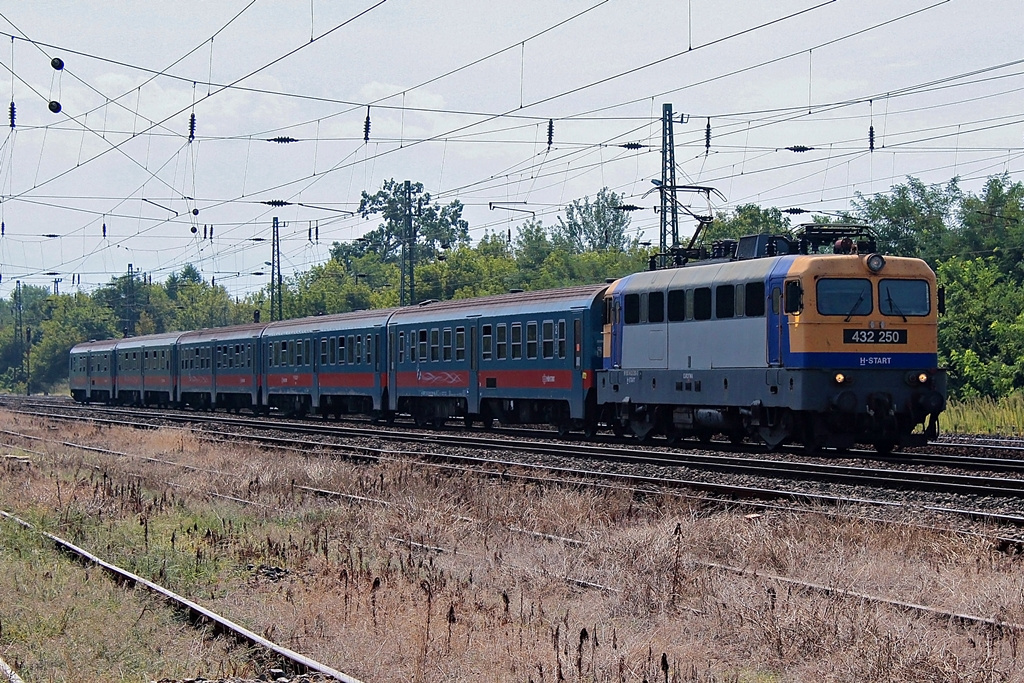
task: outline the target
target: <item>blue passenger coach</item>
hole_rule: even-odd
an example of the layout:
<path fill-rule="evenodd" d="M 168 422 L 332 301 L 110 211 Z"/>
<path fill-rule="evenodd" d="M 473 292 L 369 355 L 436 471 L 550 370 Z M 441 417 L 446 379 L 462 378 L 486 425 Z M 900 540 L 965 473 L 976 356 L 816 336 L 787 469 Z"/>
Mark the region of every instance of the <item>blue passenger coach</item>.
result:
<path fill-rule="evenodd" d="M 265 358 L 265 383 L 269 405 L 293 414 L 312 412 L 338 417 L 347 413 L 379 414 L 385 407 L 387 354 L 385 328 L 392 309 L 376 310 L 310 317 L 271 323 L 266 326 L 261 341 Z"/>
<path fill-rule="evenodd" d="M 495 419 L 503 423 L 550 423 L 565 431 L 573 426 L 584 427 L 587 403 L 593 406 L 594 370 L 600 362 L 602 295 L 606 284 L 553 290 L 511 293 L 471 299 L 424 303 L 394 311 L 388 324 L 389 343 L 394 352 L 389 368 L 389 390 L 391 411 L 411 414 L 419 424 L 441 425 L 450 418 L 481 419 L 489 427 Z"/>
<path fill-rule="evenodd" d="M 221 409 L 238 411 L 244 408 L 259 411 L 265 407 L 264 394 L 259 371 L 259 337 L 265 325 L 255 323 L 207 329 L 182 334 L 178 341 L 178 362 L 180 377 L 180 402 L 197 409 Z"/>

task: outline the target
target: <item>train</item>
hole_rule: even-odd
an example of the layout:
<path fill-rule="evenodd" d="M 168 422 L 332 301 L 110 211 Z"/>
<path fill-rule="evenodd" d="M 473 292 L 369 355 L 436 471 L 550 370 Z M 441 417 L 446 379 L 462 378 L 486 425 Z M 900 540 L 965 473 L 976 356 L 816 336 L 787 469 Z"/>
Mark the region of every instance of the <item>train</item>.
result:
<path fill-rule="evenodd" d="M 70 351 L 69 384 L 73 399 L 82 402 L 321 416 L 363 415 L 390 422 L 401 416 L 422 427 L 441 428 L 452 421 L 483 425 L 548 424 L 564 435 L 577 430 L 589 438 L 604 430 L 642 440 L 726 437 L 735 444 L 751 438 L 775 449 L 785 443 L 802 444 L 807 451 L 867 444 L 883 453 L 935 439 L 946 402 L 946 372 L 937 365 L 937 317 L 945 305 L 933 271 L 920 259 L 879 254 L 873 233 L 866 226 L 806 225 L 799 237 L 763 234 L 716 242 L 704 259 L 680 249 L 644 271 L 598 284 L 443 301 L 428 300 L 409 306 L 79 343 Z"/>

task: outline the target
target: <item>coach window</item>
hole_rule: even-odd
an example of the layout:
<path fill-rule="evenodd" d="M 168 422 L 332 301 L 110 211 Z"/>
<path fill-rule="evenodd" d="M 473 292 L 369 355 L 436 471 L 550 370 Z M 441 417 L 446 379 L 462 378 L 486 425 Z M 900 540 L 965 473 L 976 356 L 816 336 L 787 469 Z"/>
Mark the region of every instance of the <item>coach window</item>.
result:
<path fill-rule="evenodd" d="M 693 318 L 696 320 L 707 320 L 711 319 L 712 310 L 711 299 L 711 289 L 707 287 L 693 289 Z"/>
<path fill-rule="evenodd" d="M 636 324 L 640 322 L 640 294 L 626 294 L 624 298 L 624 323 L 628 325 L 631 324 Z"/>
<path fill-rule="evenodd" d="M 374 342 L 378 339 L 378 335 L 367 334 L 365 338 L 366 343 L 365 354 L 365 360 L 368 365 L 372 365 L 373 361 L 374 353 L 373 349 L 375 345 Z"/>
<path fill-rule="evenodd" d="M 251 368 L 253 365 L 252 361 L 253 359 L 253 343 L 246 343 L 246 358 L 245 363 L 247 368 Z"/>
<path fill-rule="evenodd" d="M 554 321 L 543 321 L 542 326 L 542 357 L 546 359 L 550 359 L 554 357 Z"/>
<path fill-rule="evenodd" d="M 355 360 L 356 364 L 362 364 L 363 360 L 363 335 L 356 335 L 356 356 Z"/>
<path fill-rule="evenodd" d="M 401 332 L 398 336 L 398 362 L 403 363 L 405 359 L 405 333 Z"/>
<path fill-rule="evenodd" d="M 492 325 L 481 325 L 481 359 L 488 361 L 492 359 L 492 344 L 493 340 L 492 331 Z"/>
<path fill-rule="evenodd" d="M 452 345 L 453 341 L 451 328 L 444 328 L 442 335 L 442 360 L 449 363 L 452 359 Z"/>
<path fill-rule="evenodd" d="M 438 328 L 433 328 L 430 332 L 430 360 L 434 362 L 438 361 L 440 358 L 439 348 L 440 332 Z"/>
<path fill-rule="evenodd" d="M 686 317 L 686 294 L 685 290 L 670 290 L 668 293 L 668 320 L 671 322 L 685 321 Z"/>
<path fill-rule="evenodd" d="M 419 361 L 424 362 L 428 361 L 427 348 L 428 331 L 424 329 L 418 331 L 419 337 Z"/>
<path fill-rule="evenodd" d="M 455 358 L 456 362 L 465 360 L 465 355 L 466 337 L 465 328 L 460 327 L 455 329 Z"/>
<path fill-rule="evenodd" d="M 745 288 L 744 313 L 748 317 L 761 317 L 765 315 L 765 303 L 766 299 L 765 290 L 765 285 L 763 281 L 746 283 Z"/>
<path fill-rule="evenodd" d="M 347 361 L 350 365 L 355 363 L 355 354 L 356 348 L 354 335 L 347 335 Z"/>
<path fill-rule="evenodd" d="M 522 327 L 520 323 L 515 323 L 511 325 L 511 360 L 517 360 L 522 358 Z"/>
<path fill-rule="evenodd" d="M 538 343 L 538 331 L 536 322 L 528 322 L 527 327 L 527 359 L 537 359 Z"/>
<path fill-rule="evenodd" d="M 418 362 L 418 332 L 412 329 L 409 333 L 409 358 L 411 362 Z"/>
<path fill-rule="evenodd" d="M 497 360 L 505 360 L 507 357 L 507 328 L 506 324 L 499 324 L 496 329 L 496 346 Z"/>
<path fill-rule="evenodd" d="M 557 337 L 558 357 L 562 359 L 566 358 L 566 333 L 567 329 L 566 325 L 566 321 L 563 319 L 558 321 Z"/>
<path fill-rule="evenodd" d="M 328 341 L 326 337 L 320 339 L 321 352 L 320 356 L 320 361 L 321 365 L 328 365 Z"/>
<path fill-rule="evenodd" d="M 340 365 L 344 365 L 346 362 L 346 341 L 345 336 L 339 335 L 337 338 L 338 351 L 337 354 L 337 363 Z"/>
<path fill-rule="evenodd" d="M 653 323 L 662 323 L 665 319 L 665 294 L 661 291 L 654 291 L 649 293 L 648 304 L 648 322 Z"/>

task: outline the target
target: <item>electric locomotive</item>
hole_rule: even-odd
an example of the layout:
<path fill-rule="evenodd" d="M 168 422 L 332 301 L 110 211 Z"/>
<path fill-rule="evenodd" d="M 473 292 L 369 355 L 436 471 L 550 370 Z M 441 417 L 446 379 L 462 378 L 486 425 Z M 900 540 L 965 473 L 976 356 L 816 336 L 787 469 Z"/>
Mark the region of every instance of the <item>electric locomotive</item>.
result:
<path fill-rule="evenodd" d="M 618 280 L 605 293 L 604 364 L 596 379 L 602 421 L 642 438 L 661 433 L 672 439 L 692 435 L 705 439 L 722 432 L 735 441 L 756 436 L 773 448 L 789 440 L 801 442 L 811 452 L 822 446 L 846 448 L 855 443 L 871 443 L 881 452 L 934 439 L 946 398 L 946 374 L 937 367 L 936 317 L 942 303 L 933 271 L 920 259 L 883 256 L 876 252 L 873 235 L 863 226 L 807 226 L 798 242 L 780 236 L 758 235 L 717 246 L 722 257 L 675 268 L 638 273 Z M 820 251 L 829 243 L 831 254 Z"/>

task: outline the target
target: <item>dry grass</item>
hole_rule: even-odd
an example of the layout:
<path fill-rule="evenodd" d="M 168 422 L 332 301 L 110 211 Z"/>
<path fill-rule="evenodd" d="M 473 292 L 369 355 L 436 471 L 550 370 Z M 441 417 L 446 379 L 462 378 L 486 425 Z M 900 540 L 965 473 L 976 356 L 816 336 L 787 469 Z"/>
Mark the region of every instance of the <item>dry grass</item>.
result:
<path fill-rule="evenodd" d="M 367 681 L 866 681 L 1022 681 L 1017 635 L 956 626 L 910 612 L 789 588 L 770 579 L 726 573 L 703 564 L 713 562 L 964 612 L 1024 623 L 1024 574 L 1019 558 L 997 554 L 981 541 L 817 514 L 768 514 L 752 520 L 731 512 L 698 510 L 674 498 L 482 479 L 404 463 L 356 464 L 330 458 L 212 446 L 180 432 L 84 428 L 59 438 L 129 450 L 138 455 L 203 466 L 207 472 L 189 472 L 171 464 L 89 454 L 50 444 L 30 469 L 3 473 L 0 503 L 124 566 L 128 566 L 283 644 Z M 0 598 L 0 657 L 25 662 L 34 649 L 9 631 L 46 632 L 45 627 L 13 608 L 6 583 Z M 168 675 L 166 661 L 120 636 L 120 657 L 132 657 L 152 679 Z M 42 679 L 140 680 L 78 666 L 46 675 Z M 385 502 L 316 498 L 292 487 L 293 482 Z M 130 628 L 136 615 L 112 610 L 100 619 L 113 628 Z M 257 501 L 265 507 L 244 506 L 208 495 L 213 492 Z M 111 648 L 57 635 L 62 647 Z M 44 427 L 22 419 L 16 429 L 51 435 Z M 577 539 L 570 545 L 538 534 Z M 6 566 L 9 541 L 0 536 Z"/>

